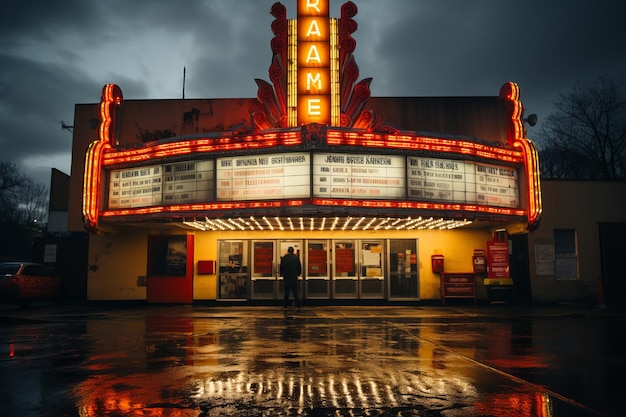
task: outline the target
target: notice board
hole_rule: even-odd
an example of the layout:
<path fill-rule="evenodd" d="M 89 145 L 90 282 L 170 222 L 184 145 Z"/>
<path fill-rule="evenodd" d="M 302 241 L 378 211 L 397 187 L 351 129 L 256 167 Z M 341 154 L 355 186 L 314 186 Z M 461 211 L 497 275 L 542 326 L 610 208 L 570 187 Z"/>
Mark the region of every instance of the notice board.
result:
<path fill-rule="evenodd" d="M 473 299 L 475 305 L 476 303 L 476 274 L 467 272 L 469 273 L 441 273 L 441 299 L 444 306 L 446 298 L 462 298 Z"/>

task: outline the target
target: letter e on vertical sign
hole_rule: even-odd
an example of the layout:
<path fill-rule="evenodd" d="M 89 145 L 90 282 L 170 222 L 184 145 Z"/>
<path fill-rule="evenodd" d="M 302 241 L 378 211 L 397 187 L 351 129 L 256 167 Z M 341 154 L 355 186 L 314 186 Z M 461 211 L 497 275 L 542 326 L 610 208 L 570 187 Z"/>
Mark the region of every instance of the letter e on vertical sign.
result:
<path fill-rule="evenodd" d="M 297 102 L 298 108 L 298 125 L 315 123 L 331 125 L 330 36 L 329 0 L 298 0 L 297 6 L 298 72 L 298 98 Z"/>

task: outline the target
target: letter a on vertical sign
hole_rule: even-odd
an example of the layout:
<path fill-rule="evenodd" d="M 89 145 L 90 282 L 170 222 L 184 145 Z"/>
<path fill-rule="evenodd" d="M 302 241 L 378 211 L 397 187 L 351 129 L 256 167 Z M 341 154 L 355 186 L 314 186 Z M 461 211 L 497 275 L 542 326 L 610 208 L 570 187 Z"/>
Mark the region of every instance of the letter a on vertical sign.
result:
<path fill-rule="evenodd" d="M 329 0 L 298 0 L 297 6 L 298 72 L 298 98 L 297 102 L 298 108 L 298 125 L 315 123 L 331 125 L 330 44 Z"/>

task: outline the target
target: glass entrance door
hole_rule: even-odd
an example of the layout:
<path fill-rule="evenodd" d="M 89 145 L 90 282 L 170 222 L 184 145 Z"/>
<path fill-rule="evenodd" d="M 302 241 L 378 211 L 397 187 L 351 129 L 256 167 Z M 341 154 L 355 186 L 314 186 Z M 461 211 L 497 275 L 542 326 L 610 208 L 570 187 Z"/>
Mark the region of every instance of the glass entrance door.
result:
<path fill-rule="evenodd" d="M 356 242 L 352 240 L 333 241 L 333 252 L 332 256 L 333 260 L 333 298 L 340 299 L 354 299 L 358 297 L 358 278 L 356 264 Z"/>
<path fill-rule="evenodd" d="M 302 271 L 302 275 L 298 277 L 298 294 L 301 299 L 303 298 L 303 290 L 302 277 L 305 272 L 303 261 L 302 240 L 285 240 L 279 242 L 279 256 L 276 262 L 276 273 L 277 277 L 276 288 L 276 298 L 282 300 L 284 296 L 284 291 L 283 278 L 280 274 L 280 264 L 282 257 L 288 253 L 288 247 L 294 247 L 294 254 L 299 258 L 303 268 Z"/>
<path fill-rule="evenodd" d="M 389 259 L 390 267 L 388 288 L 389 294 L 389 299 L 415 299 L 419 298 L 418 263 L 417 256 L 417 245 L 418 241 L 414 239 L 393 239 L 389 241 Z"/>
<path fill-rule="evenodd" d="M 360 243 L 359 259 L 360 273 L 359 288 L 360 298 L 365 298 L 374 299 L 383 298 L 385 289 L 384 282 L 384 249 L 383 240 L 362 240 Z"/>
<path fill-rule="evenodd" d="M 218 257 L 219 261 L 218 270 L 218 299 L 223 300 L 244 300 L 248 298 L 248 288 L 247 284 L 248 272 L 248 241 L 238 240 L 230 241 L 219 241 L 218 248 Z"/>
<path fill-rule="evenodd" d="M 330 296 L 330 274 L 329 263 L 330 253 L 328 240 L 312 240 L 306 242 L 306 260 L 305 289 L 306 297 L 312 299 L 328 299 Z"/>
<path fill-rule="evenodd" d="M 251 263 L 251 299 L 276 299 L 277 291 L 277 283 L 276 244 L 274 240 L 252 242 Z"/>

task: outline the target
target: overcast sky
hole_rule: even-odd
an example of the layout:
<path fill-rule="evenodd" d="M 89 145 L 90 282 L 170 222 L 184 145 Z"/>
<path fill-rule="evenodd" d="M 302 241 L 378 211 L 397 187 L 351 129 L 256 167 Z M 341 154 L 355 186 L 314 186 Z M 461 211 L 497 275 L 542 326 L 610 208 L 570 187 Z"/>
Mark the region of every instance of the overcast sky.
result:
<path fill-rule="evenodd" d="M 268 13 L 275 0 L 31 0 L 6 2 L 0 14 L 0 160 L 13 162 L 27 175 L 48 187 L 51 167 L 70 174 L 72 133 L 61 129 L 61 120 L 72 126 L 75 103 L 98 103 L 103 85 L 113 82 L 121 87 L 125 99 L 165 99 L 182 97 L 183 66 L 187 70 L 185 98 L 256 97 L 255 77 L 268 80 L 272 15 Z M 352 0 L 358 7 L 355 57 L 360 69 L 360 78 L 373 77 L 372 96 L 496 96 L 505 81 L 518 82 L 527 114 L 537 113 L 540 121 L 549 113 L 559 93 L 568 93 L 578 81 L 592 80 L 603 74 L 620 80 L 626 75 L 625 16 L 626 2 L 619 0 Z M 339 17 L 339 8 L 345 1 L 331 0 L 331 17 Z M 289 19 L 296 16 L 295 0 L 285 0 Z"/>

